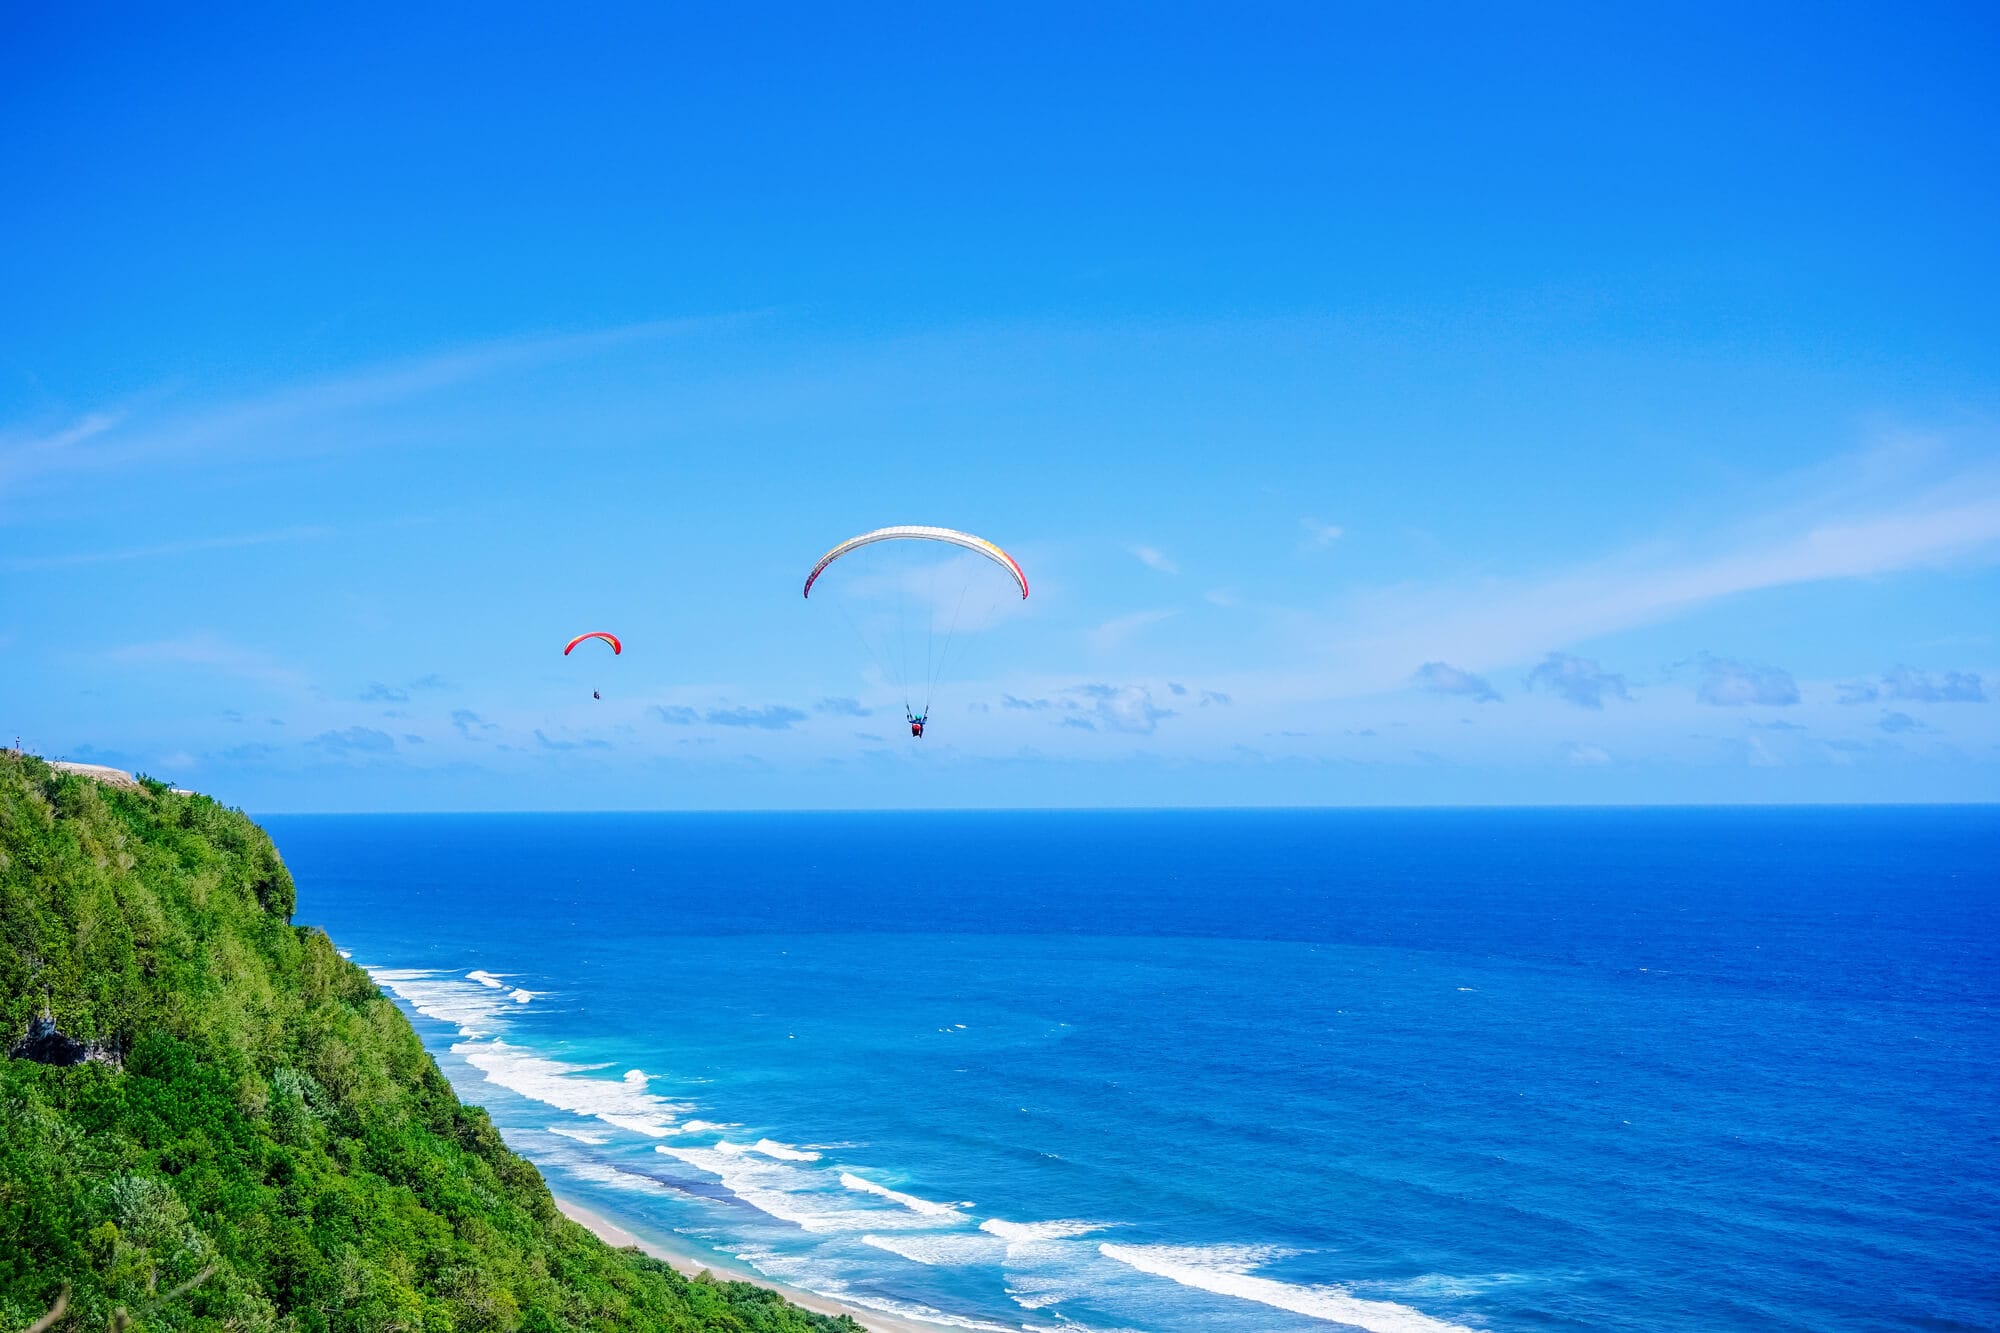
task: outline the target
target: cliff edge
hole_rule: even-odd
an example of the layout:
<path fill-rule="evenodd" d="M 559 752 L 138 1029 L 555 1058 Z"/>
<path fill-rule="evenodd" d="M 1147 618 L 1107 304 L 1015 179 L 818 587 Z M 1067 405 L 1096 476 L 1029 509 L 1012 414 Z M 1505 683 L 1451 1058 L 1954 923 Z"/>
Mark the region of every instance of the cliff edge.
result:
<path fill-rule="evenodd" d="M 608 1247 L 559 1213 L 536 1168 L 508 1151 L 482 1111 L 461 1105 L 403 1016 L 319 931 L 290 925 L 296 890 L 270 839 L 241 813 L 140 777 L 127 786 L 0 751 L 0 1047 L 48 1036 L 124 1058 L 68 1062 L 0 1057 L 0 1328 L 381 1331 L 729 1330 L 744 1333 L 857 1333 L 851 1319 L 807 1312 L 754 1284 L 685 1276 L 653 1258 Z"/>

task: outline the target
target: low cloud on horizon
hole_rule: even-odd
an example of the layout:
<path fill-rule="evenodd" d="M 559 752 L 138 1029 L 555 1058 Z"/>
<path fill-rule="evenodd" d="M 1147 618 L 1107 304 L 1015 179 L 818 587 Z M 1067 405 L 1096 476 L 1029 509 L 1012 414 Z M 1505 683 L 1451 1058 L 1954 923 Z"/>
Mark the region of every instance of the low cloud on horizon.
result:
<path fill-rule="evenodd" d="M 1692 660 L 1701 676 L 1695 692 L 1699 702 L 1713 706 L 1736 707 L 1751 705 L 1784 707 L 1799 704 L 1800 694 L 1796 681 L 1790 672 L 1778 667 L 1752 663 L 1703 654 Z"/>
<path fill-rule="evenodd" d="M 1477 703 L 1500 702 L 1502 697 L 1483 677 L 1441 661 L 1432 660 L 1424 663 L 1410 676 L 1410 683 L 1420 689 L 1434 693 L 1467 698 Z"/>

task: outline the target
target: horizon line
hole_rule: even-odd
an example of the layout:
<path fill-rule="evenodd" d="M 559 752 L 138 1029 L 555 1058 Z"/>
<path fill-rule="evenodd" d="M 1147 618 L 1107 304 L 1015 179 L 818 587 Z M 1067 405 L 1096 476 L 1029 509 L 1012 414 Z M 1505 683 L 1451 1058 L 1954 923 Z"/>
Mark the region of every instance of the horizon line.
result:
<path fill-rule="evenodd" d="M 1498 811 L 1718 810 L 2000 809 L 2000 801 L 1984 799 L 1907 801 L 1610 802 L 1238 805 L 978 806 L 926 807 L 667 807 L 576 810 L 548 809 L 372 810 L 271 810 L 247 813 L 264 816 L 319 818 L 659 815 L 843 815 L 1285 813 Z"/>

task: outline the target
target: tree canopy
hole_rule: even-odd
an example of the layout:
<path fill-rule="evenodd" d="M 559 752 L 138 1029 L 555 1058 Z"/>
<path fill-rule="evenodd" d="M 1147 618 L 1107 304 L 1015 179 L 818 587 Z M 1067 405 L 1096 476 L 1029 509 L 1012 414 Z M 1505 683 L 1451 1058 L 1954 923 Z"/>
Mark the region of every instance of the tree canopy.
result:
<path fill-rule="evenodd" d="M 859 1333 L 854 1321 L 807 1312 L 754 1284 L 687 1277 L 636 1251 L 611 1249 L 559 1212 L 537 1169 L 507 1149 L 483 1111 L 461 1104 L 401 1013 L 319 930 L 292 926 L 295 886 L 268 836 L 240 812 L 149 780 L 123 791 L 10 752 L 0 754 L 0 1037 L 11 1043 L 47 1001 L 64 1033 L 123 1058 L 64 1067 L 0 1058 L 0 1331 L 31 1328 L 67 1294 L 56 1329 L 383 1331 L 729 1330 L 744 1333 Z"/>

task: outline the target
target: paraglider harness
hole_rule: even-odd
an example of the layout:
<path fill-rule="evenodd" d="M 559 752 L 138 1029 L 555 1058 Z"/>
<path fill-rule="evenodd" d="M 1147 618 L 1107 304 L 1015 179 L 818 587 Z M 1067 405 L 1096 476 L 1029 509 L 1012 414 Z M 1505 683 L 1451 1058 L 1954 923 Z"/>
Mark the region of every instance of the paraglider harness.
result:
<path fill-rule="evenodd" d="M 922 738 L 924 725 L 927 719 L 926 715 L 916 715 L 906 710 L 906 718 L 910 724 L 913 738 Z"/>

